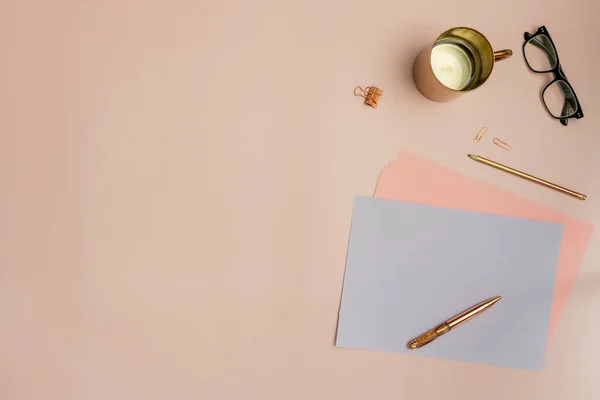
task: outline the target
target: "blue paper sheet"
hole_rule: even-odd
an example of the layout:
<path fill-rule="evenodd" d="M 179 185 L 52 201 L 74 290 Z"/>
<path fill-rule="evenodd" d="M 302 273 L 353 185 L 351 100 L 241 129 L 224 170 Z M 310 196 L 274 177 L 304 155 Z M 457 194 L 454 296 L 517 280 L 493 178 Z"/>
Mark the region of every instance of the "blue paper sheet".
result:
<path fill-rule="evenodd" d="M 559 251 L 563 228 L 561 224 L 358 196 L 355 202 L 339 320 L 336 346 L 401 353 L 532 370 L 543 370 Z M 499 294 L 503 299 L 483 313 L 420 349 L 408 350 L 407 342 L 475 304 Z"/>

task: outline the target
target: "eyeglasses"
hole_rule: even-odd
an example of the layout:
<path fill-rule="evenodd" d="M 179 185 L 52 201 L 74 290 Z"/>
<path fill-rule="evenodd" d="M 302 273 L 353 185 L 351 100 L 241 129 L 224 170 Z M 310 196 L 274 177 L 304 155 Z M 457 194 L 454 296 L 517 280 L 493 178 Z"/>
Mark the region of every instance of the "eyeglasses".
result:
<path fill-rule="evenodd" d="M 545 26 L 541 26 L 535 34 L 524 33 L 525 42 L 523 46 L 523 51 L 526 62 L 530 70 L 536 73 L 554 73 L 554 79 L 546 86 L 542 92 L 542 98 L 544 105 L 551 116 L 559 120 L 565 126 L 567 126 L 569 118 L 575 118 L 580 119 L 584 116 L 578 99 L 561 66 L 556 48 Z"/>

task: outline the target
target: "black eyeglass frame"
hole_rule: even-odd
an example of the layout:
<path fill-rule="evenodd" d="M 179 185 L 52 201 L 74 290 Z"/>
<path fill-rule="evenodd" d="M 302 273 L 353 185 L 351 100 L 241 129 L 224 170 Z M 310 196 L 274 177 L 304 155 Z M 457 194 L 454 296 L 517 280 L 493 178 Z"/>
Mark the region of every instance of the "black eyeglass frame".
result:
<path fill-rule="evenodd" d="M 528 67 L 532 72 L 540 74 L 550 73 L 554 73 L 554 78 L 543 90 L 541 95 L 544 106 L 549 114 L 554 118 L 559 120 L 566 127 L 568 123 L 568 119 L 573 118 L 581 119 L 584 115 L 582 109 L 573 87 L 569 82 L 560 64 L 560 62 L 557 49 L 546 27 L 542 25 L 533 36 L 528 32 L 524 33 L 525 42 L 523 45 L 523 52 L 524 58 Z M 564 82 L 570 89 L 575 101 L 576 105 L 574 113 L 568 116 L 558 117 L 554 116 L 544 101 L 544 93 L 551 85 L 560 81 Z M 525 47 L 534 37 L 544 35 L 550 42 L 553 48 L 554 54 L 556 58 L 556 63 L 552 69 L 545 71 L 537 71 L 530 65 L 525 52 Z M 549 56 L 551 55 L 547 48 L 545 49 Z M 567 99 L 565 99 L 565 109 L 567 106 Z"/>

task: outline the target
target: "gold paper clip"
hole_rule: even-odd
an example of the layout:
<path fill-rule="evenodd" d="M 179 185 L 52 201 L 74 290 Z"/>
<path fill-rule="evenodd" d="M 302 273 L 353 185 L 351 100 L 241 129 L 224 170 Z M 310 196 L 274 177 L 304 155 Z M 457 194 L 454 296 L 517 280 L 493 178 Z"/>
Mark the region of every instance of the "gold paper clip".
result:
<path fill-rule="evenodd" d="M 481 129 L 474 138 L 473 141 L 475 144 L 479 143 L 482 138 L 484 137 L 488 130 L 488 128 L 484 126 Z"/>
<path fill-rule="evenodd" d="M 494 144 L 503 149 L 507 151 L 511 151 L 512 150 L 512 146 L 498 138 L 494 138 L 493 141 Z"/>
<path fill-rule="evenodd" d="M 382 90 L 376 87 L 372 86 L 368 86 L 364 89 L 358 85 L 354 90 L 354 95 L 362 97 L 365 99 L 364 103 L 374 108 L 376 108 L 378 104 L 380 97 L 382 94 Z M 359 90 L 363 93 L 357 93 L 357 90 Z"/>

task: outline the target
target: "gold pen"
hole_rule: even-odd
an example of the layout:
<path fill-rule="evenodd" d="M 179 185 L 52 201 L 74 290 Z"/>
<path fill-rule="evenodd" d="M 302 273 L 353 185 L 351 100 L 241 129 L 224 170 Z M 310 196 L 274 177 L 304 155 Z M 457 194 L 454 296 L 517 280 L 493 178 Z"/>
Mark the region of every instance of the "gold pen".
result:
<path fill-rule="evenodd" d="M 468 309 L 452 318 L 435 328 L 421 335 L 408 343 L 408 347 L 411 349 L 417 349 L 436 339 L 440 336 L 444 334 L 476 316 L 489 308 L 501 299 L 501 295 L 496 297 L 486 300 Z"/>
<path fill-rule="evenodd" d="M 471 154 L 467 155 L 474 160 L 495 168 L 531 181 L 556 190 L 561 192 L 572 196 L 577 198 L 581 200 L 586 200 L 587 196 L 542 179 L 535 177 L 531 175 L 496 162 L 477 155 Z"/>

